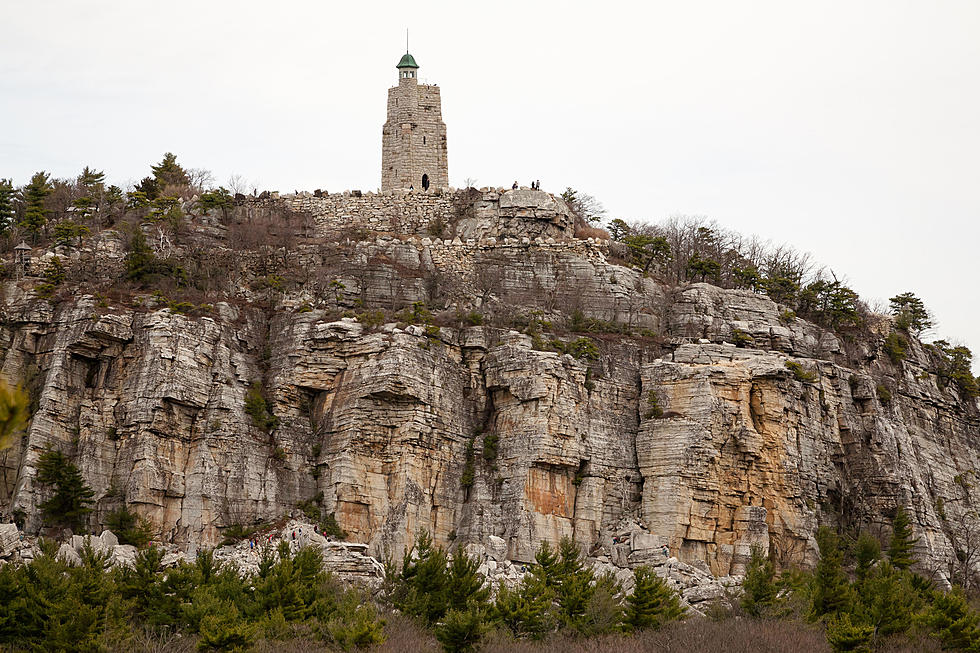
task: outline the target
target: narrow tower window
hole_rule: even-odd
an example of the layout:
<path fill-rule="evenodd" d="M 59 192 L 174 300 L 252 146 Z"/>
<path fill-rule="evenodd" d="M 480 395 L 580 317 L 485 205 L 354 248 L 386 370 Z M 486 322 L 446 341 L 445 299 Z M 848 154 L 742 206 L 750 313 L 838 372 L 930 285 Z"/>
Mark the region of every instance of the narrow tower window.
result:
<path fill-rule="evenodd" d="M 429 179 L 427 174 L 423 174 L 422 177 L 422 188 L 426 191 L 429 187 Z"/>
<path fill-rule="evenodd" d="M 423 136 L 423 145 L 427 144 L 426 143 L 426 138 L 427 137 Z"/>

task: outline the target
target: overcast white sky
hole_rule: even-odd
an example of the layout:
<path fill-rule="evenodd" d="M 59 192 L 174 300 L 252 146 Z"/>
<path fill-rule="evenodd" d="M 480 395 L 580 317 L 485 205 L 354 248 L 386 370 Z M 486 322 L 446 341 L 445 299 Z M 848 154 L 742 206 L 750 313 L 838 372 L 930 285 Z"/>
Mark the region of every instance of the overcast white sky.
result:
<path fill-rule="evenodd" d="M 980 355 L 980 312 L 975 285 L 980 228 L 980 3 L 974 0 L 803 2 L 415 2 L 144 2 L 116 0 L 0 0 L 0 175 L 23 185 L 37 169 L 73 177 L 87 164 L 104 170 L 117 185 L 141 177 L 169 150 L 186 166 L 211 169 L 220 183 L 239 173 L 260 189 L 376 189 L 380 183 L 380 145 L 386 98 L 408 27 L 421 78 L 442 86 L 444 118 L 448 127 L 450 179 L 455 186 L 470 176 L 483 185 L 540 180 L 545 191 L 573 186 L 600 198 L 613 218 L 658 220 L 673 214 L 706 215 L 727 227 L 807 249 L 871 301 L 913 290 L 935 311 L 940 325 L 934 335 L 964 342 Z"/>

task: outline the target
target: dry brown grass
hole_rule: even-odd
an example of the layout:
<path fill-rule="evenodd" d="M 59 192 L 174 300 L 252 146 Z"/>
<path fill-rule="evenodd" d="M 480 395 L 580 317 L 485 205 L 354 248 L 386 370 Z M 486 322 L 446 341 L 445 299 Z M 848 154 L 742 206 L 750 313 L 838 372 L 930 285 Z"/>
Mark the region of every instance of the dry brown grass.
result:
<path fill-rule="evenodd" d="M 576 238 L 581 239 L 594 238 L 604 240 L 610 240 L 610 233 L 604 229 L 583 225 L 576 225 L 574 234 Z"/>
<path fill-rule="evenodd" d="M 821 629 L 796 623 L 737 620 L 714 622 L 702 619 L 693 620 L 667 625 L 663 630 L 646 632 L 633 636 L 610 636 L 588 639 L 559 635 L 540 642 L 515 642 L 492 635 L 481 649 L 481 653 L 596 653 L 602 651 L 614 651 L 621 653 L 780 653 L 799 651 L 810 653 L 823 653 L 831 651 Z"/>
<path fill-rule="evenodd" d="M 410 618 L 395 612 L 386 612 L 383 616 L 385 623 L 386 642 L 370 649 L 371 653 L 439 653 L 443 650 L 432 633 L 424 629 Z"/>

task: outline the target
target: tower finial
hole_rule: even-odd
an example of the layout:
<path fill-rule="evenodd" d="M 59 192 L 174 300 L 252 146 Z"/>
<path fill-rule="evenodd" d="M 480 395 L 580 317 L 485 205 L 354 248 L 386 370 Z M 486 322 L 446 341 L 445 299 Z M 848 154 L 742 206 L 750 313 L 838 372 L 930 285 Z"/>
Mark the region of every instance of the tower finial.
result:
<path fill-rule="evenodd" d="M 410 52 L 409 51 L 409 31 L 407 27 L 406 29 L 406 53 Z"/>

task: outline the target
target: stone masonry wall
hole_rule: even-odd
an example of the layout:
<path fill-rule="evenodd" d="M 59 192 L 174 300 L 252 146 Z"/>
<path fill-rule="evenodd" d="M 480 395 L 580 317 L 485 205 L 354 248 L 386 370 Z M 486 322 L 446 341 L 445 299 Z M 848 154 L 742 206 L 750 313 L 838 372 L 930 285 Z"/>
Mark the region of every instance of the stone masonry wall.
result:
<path fill-rule="evenodd" d="M 423 236 L 443 236 L 482 240 L 489 238 L 541 239 L 567 240 L 574 236 L 574 221 L 562 199 L 542 191 L 485 189 L 481 191 L 432 191 L 428 192 L 386 191 L 379 193 L 350 192 L 316 195 L 306 192 L 281 196 L 275 194 L 269 199 L 246 199 L 242 205 L 245 212 L 287 210 L 312 216 L 316 236 L 336 236 L 338 231 L 357 229 L 373 232 Z"/>

